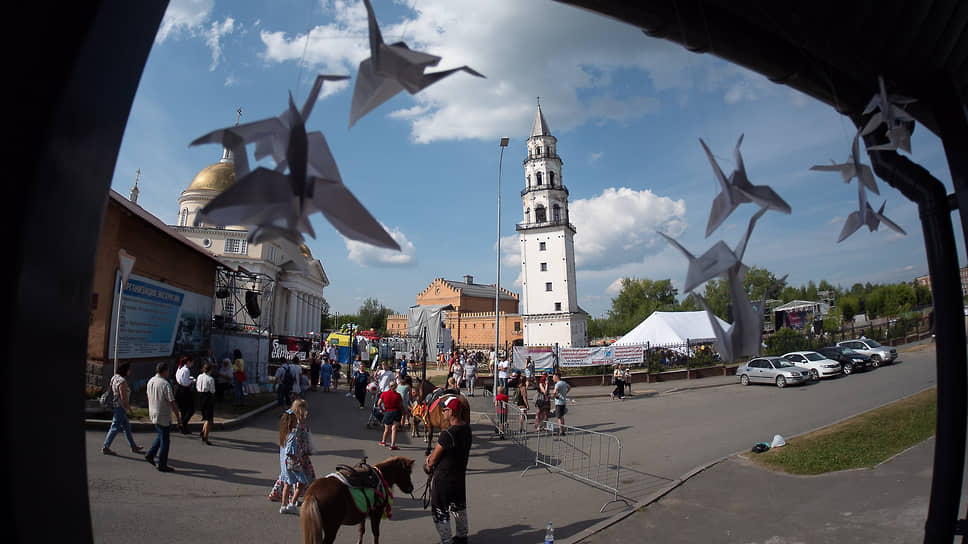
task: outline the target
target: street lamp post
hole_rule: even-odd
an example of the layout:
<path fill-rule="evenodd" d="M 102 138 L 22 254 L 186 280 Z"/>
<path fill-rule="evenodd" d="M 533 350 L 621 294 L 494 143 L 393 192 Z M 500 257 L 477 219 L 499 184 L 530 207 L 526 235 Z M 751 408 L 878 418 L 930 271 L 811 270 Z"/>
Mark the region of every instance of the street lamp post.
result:
<path fill-rule="evenodd" d="M 499 144 L 500 148 L 497 205 L 497 253 L 496 272 L 497 280 L 495 286 L 495 367 L 493 371 L 493 393 L 496 398 L 497 392 L 497 382 L 498 368 L 500 364 L 499 351 L 500 319 L 499 312 L 499 308 L 501 256 L 500 239 L 501 231 L 501 181 L 503 158 L 503 152 L 509 142 L 509 137 L 502 137 Z"/>

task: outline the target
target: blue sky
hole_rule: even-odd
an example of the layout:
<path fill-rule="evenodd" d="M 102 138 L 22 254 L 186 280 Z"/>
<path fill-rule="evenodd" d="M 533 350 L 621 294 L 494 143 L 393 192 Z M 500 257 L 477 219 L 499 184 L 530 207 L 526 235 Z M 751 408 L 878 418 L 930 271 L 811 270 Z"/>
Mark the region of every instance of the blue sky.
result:
<path fill-rule="evenodd" d="M 570 192 L 571 220 L 575 224 L 579 304 L 596 318 L 609 309 L 620 277 L 670 278 L 681 288 L 687 261 L 656 235 L 657 229 L 672 235 L 697 254 L 721 239 L 733 247 L 755 208 L 744 204 L 706 240 L 705 224 L 718 187 L 698 140 L 703 137 L 727 174 L 733 167 L 732 150 L 740 134 L 745 134 L 741 150 L 751 182 L 769 185 L 794 208 L 791 216 L 769 211 L 757 224 L 744 261 L 767 268 L 796 285 L 822 279 L 847 287 L 856 282 L 906 282 L 928 271 L 916 207 L 880 180 L 881 196 L 869 195 L 875 209 L 887 200 L 886 214 L 909 234 L 862 229 L 840 244 L 835 242 L 846 217 L 856 206 L 856 181 L 846 186 L 836 173 L 810 172 L 810 165 L 846 160 L 854 131 L 849 121 L 818 101 L 709 55 L 697 55 L 617 21 L 552 1 L 372 0 L 385 39 L 443 57 L 437 69 L 468 65 L 487 76 L 484 80 L 459 72 L 413 96 L 402 92 L 347 129 L 352 88 L 359 62 L 368 56 L 365 9 L 359 0 L 250 1 L 172 0 L 150 54 L 129 119 L 111 186 L 126 196 L 140 168 L 140 205 L 169 224 L 176 223 L 177 199 L 198 171 L 222 156 L 218 146 L 188 147 L 195 137 L 235 122 L 235 109 L 243 108 L 243 122 L 278 115 L 285 107 L 289 90 L 301 104 L 316 73 L 345 74 L 353 80 L 325 86 L 306 128 L 324 132 L 347 186 L 405 249 L 400 254 L 345 241 L 319 214 L 311 218 L 318 237 L 307 244 L 322 262 L 332 284 L 323 293 L 335 311 L 353 314 L 368 296 L 402 312 L 434 278 L 473 275 L 477 283 L 494 283 L 496 270 L 498 142 L 503 135 L 512 138 L 502 161 L 502 286 L 519 292 L 520 259 L 514 225 L 522 220 L 525 145 L 538 97 L 564 163 L 562 180 Z M 941 142 L 921 126 L 912 135 L 912 158 L 952 189 Z M 959 262 L 965 263 L 959 234 Z"/>

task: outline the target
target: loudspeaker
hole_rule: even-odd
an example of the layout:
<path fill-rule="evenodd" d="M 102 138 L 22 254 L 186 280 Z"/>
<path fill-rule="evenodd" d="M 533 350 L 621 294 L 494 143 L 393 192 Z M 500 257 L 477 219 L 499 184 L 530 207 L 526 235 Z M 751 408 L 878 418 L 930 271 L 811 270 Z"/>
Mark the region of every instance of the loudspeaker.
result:
<path fill-rule="evenodd" d="M 247 291 L 245 296 L 245 300 L 246 308 L 247 312 L 251 318 L 256 319 L 261 315 L 261 311 L 258 304 L 258 293 L 251 291 Z"/>
<path fill-rule="evenodd" d="M 222 315 L 213 315 L 213 328 L 220 329 L 224 328 L 225 322 L 225 317 Z"/>

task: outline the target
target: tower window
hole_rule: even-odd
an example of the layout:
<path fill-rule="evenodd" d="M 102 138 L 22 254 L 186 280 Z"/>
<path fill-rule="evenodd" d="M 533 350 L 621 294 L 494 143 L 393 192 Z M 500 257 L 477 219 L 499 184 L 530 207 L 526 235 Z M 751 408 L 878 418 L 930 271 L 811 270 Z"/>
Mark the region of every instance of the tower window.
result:
<path fill-rule="evenodd" d="M 539 251 L 545 251 L 546 249 L 546 242 L 539 242 Z"/>
<path fill-rule="evenodd" d="M 179 222 L 179 226 L 186 226 L 187 222 L 188 209 L 187 208 L 183 208 L 180 215 Z"/>
<path fill-rule="evenodd" d="M 537 206 L 535 212 L 535 222 L 540 223 L 547 221 L 546 209 L 542 206 Z"/>
<path fill-rule="evenodd" d="M 536 184 L 539 186 L 543 185 L 543 183 L 542 172 L 536 172 Z"/>
<path fill-rule="evenodd" d="M 537 147 L 536 148 L 536 154 L 537 156 L 541 156 L 542 152 L 542 148 L 539 146 Z"/>
<path fill-rule="evenodd" d="M 514 324 L 514 330 L 515 332 L 519 332 L 521 329 L 521 322 L 519 321 L 515 321 Z"/>
<path fill-rule="evenodd" d="M 545 288 L 548 292 L 552 291 L 552 282 L 546 282 L 545 284 Z"/>
<path fill-rule="evenodd" d="M 246 239 L 231 238 L 227 238 L 225 241 L 224 251 L 227 253 L 240 254 L 247 254 L 247 243 Z"/>
<path fill-rule="evenodd" d="M 548 173 L 549 181 L 549 186 L 553 187 L 555 182 L 555 174 L 554 172 L 550 172 Z"/>
<path fill-rule="evenodd" d="M 524 218 L 526 223 L 530 222 L 530 208 L 527 208 L 525 212 Z"/>
<path fill-rule="evenodd" d="M 562 303 L 560 302 L 556 302 L 555 305 L 555 311 L 561 311 L 562 309 Z"/>
<path fill-rule="evenodd" d="M 540 262 L 540 269 L 543 273 L 544 272 L 548 270 L 546 262 L 542 262 L 541 264 Z"/>
<path fill-rule="evenodd" d="M 561 221 L 561 213 L 560 207 L 558 204 L 554 204 L 553 207 L 553 221 L 557 223 Z"/>

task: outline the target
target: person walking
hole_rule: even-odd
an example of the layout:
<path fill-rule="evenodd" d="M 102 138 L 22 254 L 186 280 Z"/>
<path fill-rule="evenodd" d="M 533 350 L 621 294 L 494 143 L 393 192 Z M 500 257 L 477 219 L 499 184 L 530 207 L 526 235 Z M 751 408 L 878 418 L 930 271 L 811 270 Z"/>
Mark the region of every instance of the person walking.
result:
<path fill-rule="evenodd" d="M 130 363 L 122 363 L 108 385 L 112 393 L 111 405 L 113 414 L 111 426 L 102 445 L 102 454 L 109 455 L 118 455 L 110 448 L 114 439 L 119 432 L 123 433 L 133 453 L 144 454 L 144 449 L 136 443 L 132 433 L 128 415 L 134 415 L 130 406 L 130 388 L 126 379 L 130 369 Z"/>
<path fill-rule="evenodd" d="M 615 387 L 610 395 L 611 400 L 620 399 L 624 399 L 625 395 L 624 390 L 624 373 L 620 365 L 616 364 L 612 376 L 612 382 Z"/>
<path fill-rule="evenodd" d="M 459 360 L 453 365 L 452 376 L 459 388 L 464 386 L 464 364 Z"/>
<path fill-rule="evenodd" d="M 442 544 L 466 544 L 468 540 L 468 521 L 466 501 L 466 472 L 472 440 L 472 432 L 468 422 L 469 414 L 464 414 L 463 404 L 456 396 L 445 400 L 443 411 L 449 424 L 447 429 L 441 431 L 435 448 L 425 463 L 425 470 L 430 477 L 430 499 L 432 518 Z M 454 535 L 452 539 L 450 520 L 452 514 L 455 520 Z"/>
<path fill-rule="evenodd" d="M 516 371 L 512 372 L 512 382 L 508 385 L 513 388 L 512 395 L 512 400 L 519 412 L 519 432 L 525 432 L 525 429 L 529 407 L 527 399 L 527 391 L 529 384 L 529 380 Z"/>
<path fill-rule="evenodd" d="M 329 392 L 331 387 L 333 372 L 333 367 L 328 358 L 324 358 L 320 367 L 319 374 L 320 382 L 324 392 Z"/>
<path fill-rule="evenodd" d="M 531 356 L 529 355 L 526 359 L 524 371 L 524 376 L 528 381 L 532 380 L 535 376 L 535 364 L 533 361 Z"/>
<path fill-rule="evenodd" d="M 298 425 L 298 420 L 292 408 L 285 410 L 280 419 L 279 434 L 279 441 L 280 479 L 283 483 L 281 498 L 280 514 L 299 514 L 297 503 L 298 499 L 307 483 L 307 479 L 302 462 L 304 453 L 300 448 Z"/>
<path fill-rule="evenodd" d="M 341 366 L 337 359 L 332 359 L 332 365 L 333 371 L 332 375 L 333 391 L 338 391 L 338 388 L 341 377 Z"/>
<path fill-rule="evenodd" d="M 224 392 L 229 389 L 233 389 L 233 384 L 234 378 L 231 360 L 225 357 L 221 362 L 217 373 L 215 377 L 216 383 L 216 389 L 215 400 L 221 402 L 224 398 Z"/>
<path fill-rule="evenodd" d="M 555 415 L 558 421 L 558 425 L 562 427 L 557 434 L 565 434 L 564 423 L 564 418 L 567 411 L 567 395 L 570 390 L 570 386 L 562 379 L 560 374 L 556 373 L 553 376 L 554 385 L 553 394 L 555 409 Z"/>
<path fill-rule="evenodd" d="M 180 360 L 175 376 L 176 380 L 175 399 L 181 414 L 179 421 L 179 427 L 182 434 L 191 434 L 189 427 L 189 422 L 195 411 L 194 389 L 195 379 L 191 374 L 191 369 L 193 365 L 193 360 L 191 356 L 185 356 Z"/>
<path fill-rule="evenodd" d="M 377 374 L 378 391 L 381 393 L 385 392 L 390 389 L 391 384 L 394 380 L 394 374 L 387 363 L 380 364 L 380 369 Z"/>
<path fill-rule="evenodd" d="M 395 450 L 399 449 L 396 442 L 399 424 L 402 418 L 403 404 L 403 400 L 401 396 L 397 391 L 398 385 L 395 381 L 391 381 L 388 389 L 380 394 L 377 403 L 383 411 L 383 419 L 384 429 L 382 437 L 379 443 L 382 446 L 387 446 L 386 440 L 389 433 L 390 435 L 390 449 Z"/>
<path fill-rule="evenodd" d="M 499 387 L 507 387 L 507 383 L 509 375 L 509 363 L 506 358 L 502 357 L 497 366 L 497 378 Z"/>
<path fill-rule="evenodd" d="M 397 391 L 400 395 L 402 399 L 402 409 L 401 426 L 405 427 L 410 424 L 411 413 L 410 408 L 410 394 L 412 390 L 412 378 L 407 375 L 402 375 L 398 377 L 398 384 Z"/>
<path fill-rule="evenodd" d="M 498 420 L 498 434 L 503 438 L 507 432 L 508 424 L 507 426 L 509 400 L 505 386 L 498 386 L 497 393 L 494 398 L 494 403 Z"/>
<path fill-rule="evenodd" d="M 168 458 L 170 447 L 170 434 L 172 414 L 176 420 L 180 420 L 179 410 L 175 400 L 171 385 L 168 380 L 169 372 L 167 363 L 161 362 L 156 365 L 156 374 L 147 382 L 147 394 L 150 420 L 154 425 L 157 432 L 156 439 L 145 455 L 145 460 L 162 472 L 172 472 L 174 469 L 168 465 Z M 156 466 L 155 458 L 157 454 L 158 461 Z"/>
<path fill-rule="evenodd" d="M 317 357 L 315 352 L 313 352 L 310 357 L 309 370 L 309 388 L 313 391 L 318 390 L 320 380 L 321 366 L 321 362 Z"/>
<path fill-rule="evenodd" d="M 464 367 L 463 371 L 466 388 L 469 392 L 469 396 L 473 397 L 475 392 L 475 386 L 477 367 L 474 357 L 470 357 L 464 356 Z"/>
<path fill-rule="evenodd" d="M 211 363 L 205 362 L 202 366 L 201 371 L 197 379 L 197 390 L 199 394 L 200 408 L 203 424 L 201 434 L 201 438 L 206 445 L 211 445 L 209 438 L 214 419 L 214 409 L 216 386 L 216 382 L 212 375 L 213 371 Z"/>
<path fill-rule="evenodd" d="M 359 403 L 359 407 L 361 410 L 365 408 L 366 388 L 369 382 L 369 376 L 365 369 L 359 366 L 353 375 L 352 381 L 354 389 L 354 395 Z"/>
<path fill-rule="evenodd" d="M 290 398 L 295 380 L 293 373 L 289 370 L 290 360 L 285 360 L 277 369 L 274 376 L 276 380 L 277 388 L 276 387 L 277 399 L 277 407 L 288 408 L 290 404 Z"/>
<path fill-rule="evenodd" d="M 240 349 L 235 349 L 233 355 L 234 359 L 232 364 L 233 366 L 233 370 L 234 382 L 233 382 L 235 398 L 234 399 L 234 404 L 238 406 L 244 406 L 244 400 L 245 392 L 244 385 L 246 380 L 245 365 Z"/>
<path fill-rule="evenodd" d="M 626 389 L 626 393 L 628 396 L 632 396 L 632 377 L 630 367 L 632 365 L 626 365 L 623 372 L 623 383 Z"/>

